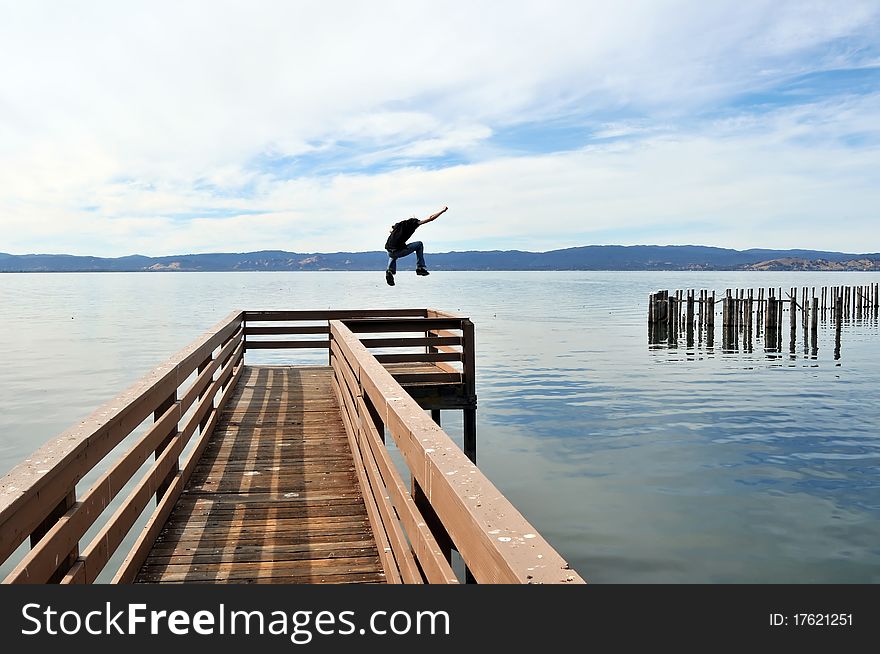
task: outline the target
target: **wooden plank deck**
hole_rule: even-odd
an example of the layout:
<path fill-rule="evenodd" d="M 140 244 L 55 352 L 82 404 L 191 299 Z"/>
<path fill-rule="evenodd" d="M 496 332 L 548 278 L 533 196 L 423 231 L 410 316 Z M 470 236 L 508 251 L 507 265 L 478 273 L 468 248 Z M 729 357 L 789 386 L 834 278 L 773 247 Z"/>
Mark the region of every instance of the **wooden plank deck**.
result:
<path fill-rule="evenodd" d="M 136 578 L 139 583 L 382 583 L 385 579 L 354 468 L 354 464 L 331 383 L 331 367 L 248 367 L 242 376 L 189 483 Z"/>

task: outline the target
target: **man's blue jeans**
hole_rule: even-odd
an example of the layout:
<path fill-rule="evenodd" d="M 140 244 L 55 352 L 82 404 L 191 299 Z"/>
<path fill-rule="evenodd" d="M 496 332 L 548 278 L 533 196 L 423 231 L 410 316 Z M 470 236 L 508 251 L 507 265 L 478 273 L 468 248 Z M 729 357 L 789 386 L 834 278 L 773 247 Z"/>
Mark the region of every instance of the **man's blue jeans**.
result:
<path fill-rule="evenodd" d="M 426 267 L 423 250 L 423 243 L 420 241 L 414 241 L 397 250 L 387 252 L 390 258 L 387 270 L 392 273 L 396 273 L 397 265 L 397 259 L 403 257 L 407 256 L 415 252 L 417 256 L 417 267 L 422 268 Z"/>

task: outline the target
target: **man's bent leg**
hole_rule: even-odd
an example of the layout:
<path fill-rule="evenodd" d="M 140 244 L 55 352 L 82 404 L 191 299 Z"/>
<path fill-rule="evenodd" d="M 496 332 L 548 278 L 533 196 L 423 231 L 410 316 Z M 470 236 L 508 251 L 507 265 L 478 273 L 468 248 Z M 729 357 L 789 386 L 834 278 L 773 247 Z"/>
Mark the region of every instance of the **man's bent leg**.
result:
<path fill-rule="evenodd" d="M 416 253 L 417 257 L 417 268 L 426 268 L 424 256 L 424 249 L 423 244 L 420 240 L 407 245 L 408 247 L 412 247 Z"/>
<path fill-rule="evenodd" d="M 396 272 L 396 259 L 408 256 L 409 255 L 416 251 L 416 243 L 412 243 L 406 245 L 402 248 L 393 251 L 389 253 L 391 258 L 393 262 L 393 268 L 389 268 L 392 272 Z M 421 242 L 417 244 L 421 247 Z"/>

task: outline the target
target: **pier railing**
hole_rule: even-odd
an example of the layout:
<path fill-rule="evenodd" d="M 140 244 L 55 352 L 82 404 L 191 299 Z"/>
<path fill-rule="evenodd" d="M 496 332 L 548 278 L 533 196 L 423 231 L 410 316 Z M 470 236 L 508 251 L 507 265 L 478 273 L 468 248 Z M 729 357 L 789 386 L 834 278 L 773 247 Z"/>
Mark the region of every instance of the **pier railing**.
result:
<path fill-rule="evenodd" d="M 244 311 L 245 350 L 329 349 L 330 320 L 341 320 L 354 332 L 358 334 L 362 344 L 375 353 L 375 358 L 382 363 L 405 364 L 431 364 L 420 369 L 418 365 L 402 367 L 401 372 L 391 372 L 400 383 L 409 384 L 448 382 L 465 384 L 470 396 L 474 396 L 474 330 L 472 322 L 466 317 L 433 309 L 387 309 L 383 310 L 271 311 Z"/>
<path fill-rule="evenodd" d="M 338 398 L 380 554 L 389 581 L 408 583 L 456 583 L 447 560 L 451 546 L 455 546 L 477 583 L 565 583 L 583 581 L 443 431 L 405 391 L 345 322 L 331 321 L 331 362 L 334 372 L 334 388 Z M 411 475 L 413 492 L 409 494 L 385 447 L 385 432 L 392 436 Z M 433 329 L 445 329 L 437 323 L 431 323 Z"/>
<path fill-rule="evenodd" d="M 244 351 L 243 312 L 233 312 L 204 335 L 81 422 L 32 454 L 0 480 L 0 562 L 4 562 L 28 538 L 32 547 L 5 578 L 5 583 L 94 583 L 155 495 L 157 506 L 115 576 L 113 581 L 129 581 L 137 570 L 186 483 L 241 372 Z M 77 495 L 76 484 L 99 465 L 107 467 L 82 495 Z M 106 520 L 82 551 L 80 542 L 103 515 Z M 131 435 L 133 442 L 112 462 L 109 455 Z M 120 493 L 131 488 L 110 517 L 104 515 Z M 181 463 L 181 455 L 196 433 L 195 443 Z M 155 461 L 144 466 L 151 455 Z"/>
<path fill-rule="evenodd" d="M 475 581 L 489 583 L 580 583 L 584 582 L 474 465 L 474 444 L 468 445 L 468 426 L 474 427 L 474 325 L 465 317 L 427 308 L 353 311 L 237 311 L 76 426 L 45 445 L 0 480 L 0 563 L 6 562 L 29 539 L 30 547 L 3 581 L 7 583 L 95 583 L 115 554 L 121 565 L 104 573 L 115 582 L 132 582 L 185 487 L 244 368 L 244 355 L 250 349 L 326 348 L 336 392 L 365 503 L 387 579 L 392 582 L 456 583 L 449 556 L 455 547 Z M 436 388 L 448 383 L 464 391 L 465 454 L 410 394 L 421 385 Z M 411 484 L 408 488 L 385 447 L 386 433 L 393 438 L 403 458 Z M 76 486 L 90 473 L 99 477 L 80 495 Z M 157 507 L 145 515 L 153 496 Z"/>

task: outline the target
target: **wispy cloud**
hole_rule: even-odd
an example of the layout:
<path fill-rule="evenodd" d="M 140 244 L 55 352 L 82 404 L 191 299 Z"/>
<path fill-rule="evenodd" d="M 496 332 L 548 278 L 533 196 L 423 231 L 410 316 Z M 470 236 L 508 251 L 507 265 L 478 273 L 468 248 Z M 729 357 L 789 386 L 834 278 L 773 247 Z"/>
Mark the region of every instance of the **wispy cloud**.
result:
<path fill-rule="evenodd" d="M 424 235 L 432 249 L 501 248 L 545 249 L 599 242 L 701 243 L 737 247 L 820 247 L 855 251 L 880 250 L 880 231 L 876 230 L 880 161 L 880 9 L 875 2 L 681 2 L 664 3 L 511 2 L 506 4 L 405 2 L 253 3 L 6 3 L 0 10 L 0 175 L 0 251 L 125 255 L 279 248 L 302 251 L 380 249 L 389 222 L 449 205 L 451 210 Z"/>

